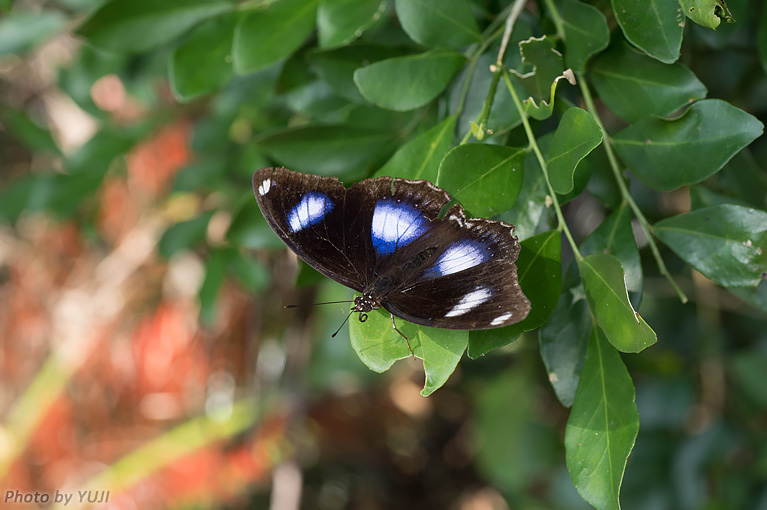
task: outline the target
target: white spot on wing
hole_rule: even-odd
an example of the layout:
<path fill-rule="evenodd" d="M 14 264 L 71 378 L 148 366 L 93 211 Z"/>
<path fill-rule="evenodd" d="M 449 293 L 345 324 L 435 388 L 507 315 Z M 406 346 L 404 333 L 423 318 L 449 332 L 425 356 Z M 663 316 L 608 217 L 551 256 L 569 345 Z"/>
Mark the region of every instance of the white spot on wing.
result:
<path fill-rule="evenodd" d="M 260 196 L 262 196 L 268 193 L 270 189 L 271 185 L 271 179 L 265 179 L 258 187 L 258 192 Z"/>
<path fill-rule="evenodd" d="M 438 258 L 434 266 L 425 273 L 429 276 L 436 277 L 448 275 L 469 269 L 478 265 L 489 259 L 488 255 L 482 243 L 471 240 L 465 240 L 453 244 Z"/>
<path fill-rule="evenodd" d="M 299 203 L 291 209 L 288 215 L 288 222 L 292 232 L 297 232 L 309 226 L 317 223 L 321 221 L 323 217 L 333 209 L 333 205 L 326 195 L 316 192 L 311 192 L 304 195 Z"/>
<path fill-rule="evenodd" d="M 406 203 L 395 203 L 381 199 L 375 206 L 371 228 L 372 241 L 377 253 L 384 255 L 393 253 L 397 247 L 405 245 L 413 241 L 421 235 L 427 227 L 428 221 L 422 216 L 422 212 L 411 205 Z"/>
<path fill-rule="evenodd" d="M 490 322 L 491 327 L 492 326 L 497 326 L 504 323 L 507 320 L 512 316 L 512 312 L 508 312 L 504 314 L 497 317 Z"/>
<path fill-rule="evenodd" d="M 453 307 L 444 317 L 456 317 L 467 313 L 478 306 L 487 301 L 493 296 L 490 290 L 486 288 L 480 288 L 469 293 L 462 297 L 458 304 Z"/>

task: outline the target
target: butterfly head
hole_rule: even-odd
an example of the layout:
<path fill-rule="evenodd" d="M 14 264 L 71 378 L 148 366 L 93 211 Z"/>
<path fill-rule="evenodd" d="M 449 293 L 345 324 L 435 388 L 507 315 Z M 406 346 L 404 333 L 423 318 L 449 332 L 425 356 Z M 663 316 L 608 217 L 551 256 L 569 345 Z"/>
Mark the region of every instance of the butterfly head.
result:
<path fill-rule="evenodd" d="M 355 298 L 353 307 L 352 312 L 360 312 L 359 320 L 364 323 L 367 318 L 367 312 L 380 308 L 380 304 L 372 295 L 368 294 L 363 294 Z"/>

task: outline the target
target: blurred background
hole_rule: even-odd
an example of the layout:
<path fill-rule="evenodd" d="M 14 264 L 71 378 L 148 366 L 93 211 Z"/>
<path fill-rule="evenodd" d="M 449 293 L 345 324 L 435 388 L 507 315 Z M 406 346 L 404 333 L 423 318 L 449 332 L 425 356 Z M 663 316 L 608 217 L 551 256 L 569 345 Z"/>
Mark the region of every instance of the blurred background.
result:
<path fill-rule="evenodd" d="M 471 510 L 534 508 L 590 508 L 576 493 L 565 467 L 563 437 L 568 411 L 556 400 L 540 358 L 536 333 L 480 359 L 463 361 L 446 385 L 427 399 L 419 396 L 424 374 L 419 361 L 403 360 L 384 375 L 368 371 L 351 348 L 346 327 L 330 338 L 345 316 L 343 304 L 283 310 L 282 305 L 350 298 L 350 291 L 307 270 L 264 225 L 249 186 L 253 170 L 273 163 L 252 141 L 266 128 L 337 115 L 338 101 L 313 85 L 314 78 L 297 57 L 254 74 L 233 78 L 214 95 L 183 103 L 174 99 L 165 65 L 173 45 L 139 55 L 107 54 L 87 45 L 72 32 L 101 1 L 89 0 L 0 2 L 0 508 L 31 508 L 72 496 L 67 508 L 212 508 L 333 509 L 444 508 Z M 621 500 L 628 509 L 767 509 L 767 392 L 763 383 L 767 357 L 767 281 L 753 294 L 738 297 L 686 268 L 679 280 L 692 302 L 683 306 L 649 263 L 642 313 L 658 334 L 659 344 L 641 355 L 623 357 L 636 383 L 641 429 L 627 468 Z M 707 53 L 710 65 L 696 71 L 715 97 L 725 98 L 764 119 L 767 103 L 767 80 L 754 55 L 742 50 L 734 31 L 711 35 L 691 26 L 698 54 Z M 657 199 L 637 185 L 637 193 L 648 216 L 684 209 L 691 197 L 677 193 Z M 567 213 L 581 239 L 597 224 L 594 201 L 575 200 Z M 741 183 L 731 173 L 727 186 L 758 195 L 765 171 L 744 160 L 752 176 Z M 414 119 L 369 108 L 376 121 L 404 127 Z M 392 148 L 382 147 L 358 166 L 368 170 L 385 161 Z M 681 273 L 685 264 L 665 253 L 674 272 Z"/>

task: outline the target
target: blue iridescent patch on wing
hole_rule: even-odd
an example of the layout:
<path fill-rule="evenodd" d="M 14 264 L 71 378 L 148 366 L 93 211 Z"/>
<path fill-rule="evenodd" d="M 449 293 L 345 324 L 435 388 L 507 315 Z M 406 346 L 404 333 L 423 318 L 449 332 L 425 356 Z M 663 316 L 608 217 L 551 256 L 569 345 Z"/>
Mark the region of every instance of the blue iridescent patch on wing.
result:
<path fill-rule="evenodd" d="M 288 214 L 287 221 L 291 231 L 296 232 L 315 224 L 319 223 L 325 216 L 333 210 L 334 206 L 333 202 L 325 194 L 318 192 L 308 192 L 301 198 L 300 202 L 291 209 Z"/>
<path fill-rule="evenodd" d="M 391 199 L 383 198 L 376 203 L 373 216 L 371 230 L 372 243 L 378 256 L 383 256 L 391 254 L 399 247 L 409 244 L 425 233 L 430 221 L 423 216 L 423 212 L 417 209 L 411 204 L 403 202 L 397 202 Z"/>
<path fill-rule="evenodd" d="M 488 261 L 491 256 L 490 245 L 475 239 L 465 239 L 454 243 L 448 247 L 442 255 L 435 261 L 434 265 L 423 273 L 424 277 L 436 278 L 466 270 Z"/>

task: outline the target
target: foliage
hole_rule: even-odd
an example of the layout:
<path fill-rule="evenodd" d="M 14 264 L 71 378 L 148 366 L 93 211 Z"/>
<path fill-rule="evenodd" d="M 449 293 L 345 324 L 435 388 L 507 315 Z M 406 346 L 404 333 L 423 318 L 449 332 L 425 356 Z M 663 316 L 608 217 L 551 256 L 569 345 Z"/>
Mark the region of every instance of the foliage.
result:
<path fill-rule="evenodd" d="M 10 14 L 0 20 L 0 55 L 23 55 L 65 27 L 64 19 L 83 20 L 74 31 L 83 45 L 59 74 L 58 86 L 77 106 L 97 119 L 98 131 L 75 152 L 62 149 L 59 134 L 38 123 L 34 109 L 15 104 L 0 113 L 4 135 L 42 158 L 42 169 L 3 172 L 0 219 L 15 224 L 37 210 L 88 226 L 98 211 L 93 197 L 111 177 L 122 175 L 140 140 L 178 122 L 190 122 L 192 160 L 174 178 L 171 170 L 151 192 L 165 194 L 162 182 L 175 178 L 168 204 L 169 219 L 156 251 L 167 260 L 191 249 L 205 255 L 205 276 L 199 286 L 200 317 L 215 324 L 219 291 L 228 279 L 255 293 L 267 293 L 270 251 L 280 246 L 256 208 L 248 178 L 256 168 L 276 164 L 305 172 L 338 176 L 347 184 L 374 174 L 431 180 L 448 191 L 473 215 L 500 218 L 516 225 L 522 246 L 518 262 L 520 284 L 533 305 L 528 319 L 498 330 L 462 332 L 400 324 L 426 374 L 423 396 L 436 392 L 460 366 L 479 389 L 476 427 L 486 442 L 477 446 L 479 470 L 510 500 L 575 506 L 571 495 L 522 496 L 524 487 L 555 464 L 547 450 L 556 439 L 532 430 L 523 412 L 505 411 L 505 399 L 520 399 L 520 409 L 534 409 L 530 394 L 540 375 L 528 369 L 523 376 L 490 370 L 483 378 L 470 372 L 536 340 L 554 396 L 571 410 L 564 433 L 564 454 L 572 482 L 583 499 L 598 509 L 620 508 L 621 486 L 635 441 L 661 449 L 660 437 L 679 425 L 664 422 L 666 388 L 687 388 L 695 378 L 681 376 L 686 355 L 724 367 L 742 389 L 747 405 L 765 407 L 754 382 L 761 365 L 750 361 L 767 347 L 764 332 L 731 345 L 722 341 L 729 322 L 767 315 L 767 145 L 761 137 L 767 104 L 767 14 L 757 0 L 604 1 L 384 0 L 261 0 L 70 1 L 47 4 L 39 14 L 0 4 Z M 349 328 L 351 344 L 364 365 L 380 373 L 411 353 L 384 313 L 372 313 L 364 324 L 352 319 Z M 638 453 L 635 477 L 623 499 L 654 508 L 698 508 L 704 496 L 640 477 L 662 454 Z M 708 495 L 711 506 L 752 507 L 765 500 L 763 467 L 752 482 L 723 477 L 724 493 Z M 703 290 L 748 311 L 692 332 L 682 329 L 695 319 L 687 293 L 704 312 Z M 97 90 L 114 75 L 143 107 L 145 114 L 117 116 Z M 673 460 L 699 480 L 709 459 L 685 459 L 682 450 Z M 520 460 L 500 442 L 519 447 L 530 461 L 530 472 L 511 479 Z M 644 406 L 650 415 L 648 437 L 639 432 Z M 707 337 L 708 352 L 695 346 L 696 335 Z M 630 372 L 647 373 L 636 390 Z M 318 282 L 304 266 L 298 280 Z M 156 86 L 167 81 L 173 101 Z M 722 416 L 720 434 L 733 436 Z M 763 452 L 767 446 L 761 438 L 752 447 Z"/>

